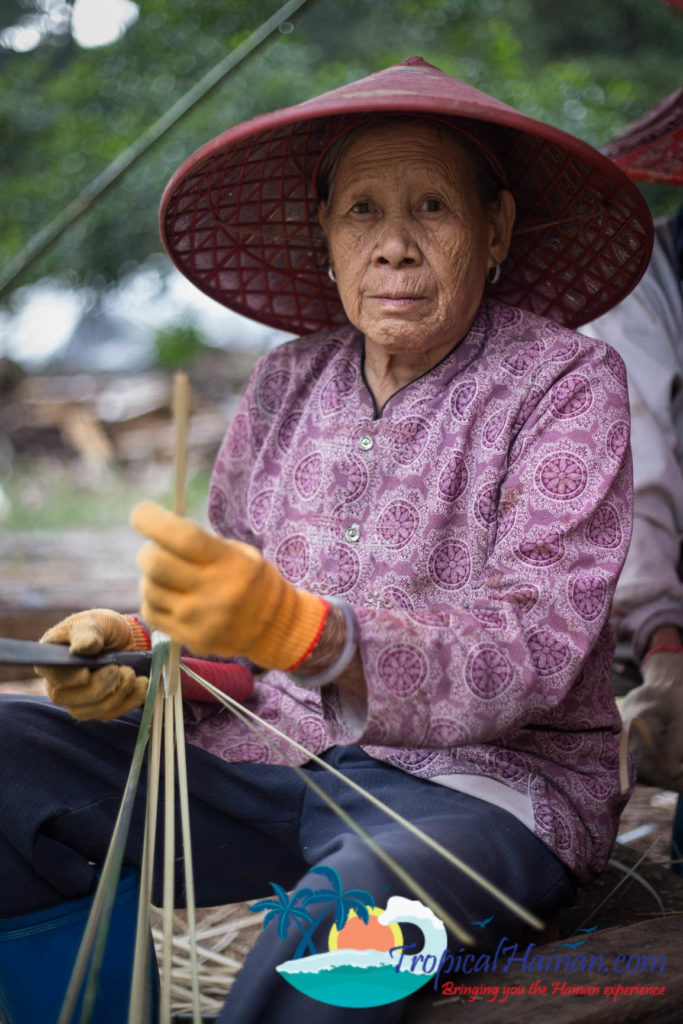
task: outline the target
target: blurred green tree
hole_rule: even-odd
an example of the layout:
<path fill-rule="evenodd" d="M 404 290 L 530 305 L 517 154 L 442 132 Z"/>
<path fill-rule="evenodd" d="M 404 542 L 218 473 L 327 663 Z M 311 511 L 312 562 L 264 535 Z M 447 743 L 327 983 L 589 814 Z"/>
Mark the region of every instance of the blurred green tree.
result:
<path fill-rule="evenodd" d="M 153 342 L 155 353 L 155 365 L 162 368 L 172 370 L 186 368 L 208 349 L 201 331 L 193 324 L 189 322 L 174 323 L 158 329 L 154 335 Z"/>
<path fill-rule="evenodd" d="M 680 56 L 683 51 L 683 13 L 654 0 L 575 1 L 565 6 L 553 0 L 346 0 L 342 6 L 329 0 L 314 0 L 155 146 L 36 263 L 19 283 L 61 273 L 68 282 L 102 287 L 120 278 L 160 249 L 155 211 L 165 182 L 186 155 L 222 129 L 265 110 L 285 106 L 416 53 L 522 110 L 600 145 L 680 83 Z M 4 155 L 0 171 L 0 265 L 6 265 L 38 230 L 51 221 L 99 172 L 256 27 L 279 8 L 278 0 L 149 0 L 139 4 L 139 17 L 116 43 L 91 49 L 79 47 L 68 29 L 72 0 L 0 0 L 0 136 Z M 43 17 L 40 43 L 24 53 L 11 48 L 8 27 L 27 16 Z M 658 192 L 653 200 L 667 204 L 669 194 Z"/>

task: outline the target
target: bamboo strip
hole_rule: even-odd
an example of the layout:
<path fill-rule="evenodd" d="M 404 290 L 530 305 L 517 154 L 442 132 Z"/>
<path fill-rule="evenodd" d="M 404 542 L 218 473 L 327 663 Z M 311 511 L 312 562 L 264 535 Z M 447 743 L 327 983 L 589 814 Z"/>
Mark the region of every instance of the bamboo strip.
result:
<path fill-rule="evenodd" d="M 172 935 L 174 895 L 175 841 L 175 781 L 174 718 L 171 697 L 167 691 L 164 695 L 164 854 L 163 877 L 163 903 L 162 907 L 163 929 L 160 1004 L 160 1023 L 170 1021 L 171 1007 L 172 948 L 171 943 Z"/>
<path fill-rule="evenodd" d="M 146 818 L 140 879 L 140 887 L 132 979 L 129 1005 L 128 1024 L 146 1024 L 150 1017 L 149 999 L 150 917 L 152 893 L 158 801 L 162 727 L 163 723 L 163 696 L 159 687 L 155 699 L 148 764 Z"/>
<path fill-rule="evenodd" d="M 188 788 L 181 689 L 178 684 L 174 698 L 174 706 L 176 730 L 176 750 L 183 850 L 185 877 L 185 898 L 188 923 L 188 938 L 192 979 L 193 1024 L 202 1024 L 199 1003 L 196 917 L 195 910 L 195 899 Z"/>
<path fill-rule="evenodd" d="M 80 1024 L 89 1024 L 96 994 L 99 971 L 121 869 L 124 849 L 129 829 L 145 751 L 149 737 L 161 665 L 159 660 L 153 657 L 149 687 L 127 780 L 108 851 L 103 866 L 84 933 L 58 1020 L 58 1024 L 71 1024 L 72 1019 L 88 965 L 90 965 L 80 1018 Z"/>
<path fill-rule="evenodd" d="M 180 644 L 171 641 L 167 668 L 164 718 L 165 812 L 163 903 L 162 981 L 160 1005 L 160 1018 L 162 1022 L 170 1020 L 171 1006 L 175 854 L 175 812 L 174 783 L 177 778 L 183 851 L 186 904 L 191 945 L 193 1024 L 201 1024 L 197 970 L 195 906 L 187 776 L 180 676 Z M 185 499 L 191 395 L 188 377 L 183 373 L 176 373 L 173 382 L 174 455 L 173 488 L 173 507 L 176 515 L 184 516 L 186 511 Z"/>
<path fill-rule="evenodd" d="M 188 452 L 188 441 L 191 403 L 191 394 L 189 380 L 185 373 L 175 373 L 173 380 L 173 392 L 172 399 L 174 432 L 173 455 L 173 510 L 177 516 L 186 516 L 186 487 Z M 167 677 L 167 692 L 173 695 L 179 684 L 180 645 L 171 640 Z"/>

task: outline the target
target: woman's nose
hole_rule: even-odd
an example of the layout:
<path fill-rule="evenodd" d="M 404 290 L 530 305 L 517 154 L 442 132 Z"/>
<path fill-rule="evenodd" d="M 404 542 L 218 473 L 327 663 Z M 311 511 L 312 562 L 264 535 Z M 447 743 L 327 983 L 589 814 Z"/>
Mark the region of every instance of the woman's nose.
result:
<path fill-rule="evenodd" d="M 373 261 L 376 265 L 398 267 L 418 264 L 421 260 L 421 253 L 415 237 L 409 225 L 403 217 L 385 217 L 378 226 L 373 255 Z"/>

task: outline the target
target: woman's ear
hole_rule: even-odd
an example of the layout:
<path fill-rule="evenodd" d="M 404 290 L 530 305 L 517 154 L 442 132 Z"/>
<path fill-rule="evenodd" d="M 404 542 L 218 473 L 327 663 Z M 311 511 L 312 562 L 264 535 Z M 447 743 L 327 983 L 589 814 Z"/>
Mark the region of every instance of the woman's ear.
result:
<path fill-rule="evenodd" d="M 515 201 L 511 193 L 507 190 L 502 190 L 498 198 L 496 206 L 492 206 L 490 216 L 491 230 L 489 252 L 494 263 L 501 264 L 507 256 L 510 247 L 512 234 L 516 213 Z"/>

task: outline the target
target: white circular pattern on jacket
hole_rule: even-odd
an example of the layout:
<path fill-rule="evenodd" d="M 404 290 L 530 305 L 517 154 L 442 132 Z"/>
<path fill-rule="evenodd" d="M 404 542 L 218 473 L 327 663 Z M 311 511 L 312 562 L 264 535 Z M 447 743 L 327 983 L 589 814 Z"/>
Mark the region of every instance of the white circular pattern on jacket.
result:
<path fill-rule="evenodd" d="M 627 378 L 625 366 L 623 361 L 616 351 L 610 347 L 606 347 L 605 354 L 605 362 L 610 372 L 618 383 L 623 386 L 627 385 Z"/>
<path fill-rule="evenodd" d="M 476 395 L 477 385 L 474 378 L 468 378 L 456 384 L 451 392 L 450 399 L 450 408 L 454 417 L 460 419 L 464 418 L 468 408 Z"/>
<path fill-rule="evenodd" d="M 601 738 L 601 743 L 598 758 L 599 763 L 606 769 L 610 771 L 617 770 L 619 762 L 619 751 L 618 744 L 614 742 L 612 738 L 606 736 Z"/>
<path fill-rule="evenodd" d="M 307 574 L 310 560 L 310 555 L 308 542 L 302 534 L 297 534 L 289 537 L 280 544 L 276 552 L 275 561 L 283 576 L 290 582 L 296 584 L 301 582 Z"/>
<path fill-rule="evenodd" d="M 518 556 L 523 562 L 536 567 L 546 567 L 558 562 L 564 557 L 565 547 L 563 537 L 556 531 L 549 531 L 536 538 L 522 541 L 518 546 L 516 552 Z"/>
<path fill-rule="evenodd" d="M 234 760 L 238 762 L 253 763 L 262 763 L 267 762 L 270 753 L 268 745 L 255 739 L 245 738 L 236 743 L 230 752 L 234 754 Z"/>
<path fill-rule="evenodd" d="M 265 527 L 271 507 L 274 490 L 270 488 L 257 493 L 251 500 L 248 507 L 249 521 L 252 528 L 256 533 L 261 533 Z"/>
<path fill-rule="evenodd" d="M 412 750 L 402 750 L 394 754 L 389 754 L 386 758 L 387 762 L 408 772 L 423 775 L 439 760 L 439 753 L 429 749 L 418 749 Z"/>
<path fill-rule="evenodd" d="M 359 499 L 367 488 L 369 480 L 369 472 L 361 457 L 353 453 L 347 453 L 341 457 L 337 464 L 333 468 L 333 474 L 337 490 L 335 497 L 341 505 L 353 502 Z"/>
<path fill-rule="evenodd" d="M 536 824 L 553 840 L 553 844 L 561 850 L 570 849 L 572 844 L 572 829 L 565 815 L 556 807 L 551 808 L 547 803 L 536 812 Z"/>
<path fill-rule="evenodd" d="M 322 481 L 322 469 L 323 461 L 320 452 L 314 452 L 306 456 L 297 464 L 294 474 L 294 482 L 297 490 L 302 497 L 307 499 L 312 497 L 316 493 L 320 486 Z"/>
<path fill-rule="evenodd" d="M 324 580 L 328 588 L 329 593 L 341 595 L 346 594 L 354 588 L 360 575 L 360 565 L 359 558 L 355 550 L 347 544 L 335 544 L 329 548 L 326 554 L 331 563 L 335 565 L 335 571 L 329 570 L 324 574 Z"/>
<path fill-rule="evenodd" d="M 548 456 L 537 466 L 535 474 L 535 485 L 545 496 L 557 501 L 564 501 L 577 498 L 585 489 L 588 481 L 588 471 L 583 461 L 576 456 L 569 452 L 558 452 Z"/>
<path fill-rule="evenodd" d="M 505 751 L 504 755 L 494 749 L 489 752 L 488 760 L 491 766 L 493 777 L 498 777 L 510 785 L 523 780 L 528 776 L 530 766 L 527 758 L 513 751 Z"/>
<path fill-rule="evenodd" d="M 277 413 L 282 407 L 285 395 L 289 386 L 290 378 L 289 372 L 285 370 L 276 370 L 263 378 L 260 382 L 257 393 L 257 399 L 262 409 L 271 414 Z"/>
<path fill-rule="evenodd" d="M 419 516 L 417 510 L 406 501 L 396 500 L 385 507 L 381 513 L 378 522 L 378 530 L 385 547 L 395 550 L 405 547 L 411 540 L 419 526 Z"/>
<path fill-rule="evenodd" d="M 346 397 L 354 390 L 357 375 L 355 367 L 349 361 L 342 361 L 336 368 L 333 376 L 324 386 L 320 396 L 320 406 L 322 414 L 326 417 L 338 412 L 344 407 Z"/>
<path fill-rule="evenodd" d="M 476 518 L 487 528 L 494 524 L 496 521 L 498 510 L 498 492 L 499 488 L 497 483 L 491 483 L 484 486 L 474 495 L 474 510 Z"/>
<path fill-rule="evenodd" d="M 549 742 L 560 757 L 566 756 L 573 753 L 578 750 L 581 745 L 582 741 L 581 737 L 575 733 L 565 733 L 558 731 L 548 737 Z"/>
<path fill-rule="evenodd" d="M 449 539 L 440 543 L 433 551 L 429 560 L 429 566 L 430 576 L 439 587 L 448 590 L 455 590 L 461 588 L 469 577 L 471 569 L 470 555 L 466 543 Z"/>
<path fill-rule="evenodd" d="M 426 739 L 428 743 L 438 748 L 444 748 L 461 746 L 469 741 L 469 735 L 465 724 L 460 720 L 437 708 L 430 718 L 430 725 Z"/>
<path fill-rule="evenodd" d="M 288 414 L 282 422 L 278 431 L 278 444 L 282 451 L 286 453 L 289 449 L 293 440 L 295 433 L 303 414 L 303 410 L 299 408 Z"/>
<path fill-rule="evenodd" d="M 408 610 L 412 610 L 412 601 L 404 589 L 394 585 L 386 586 L 382 591 L 382 598 L 381 603 L 386 607 L 391 607 Z"/>
<path fill-rule="evenodd" d="M 608 598 L 607 586 L 605 580 L 598 576 L 592 575 L 582 575 L 570 579 L 568 583 L 568 595 L 572 606 L 580 617 L 587 621 L 591 621 L 599 617 L 605 609 Z"/>
<path fill-rule="evenodd" d="M 609 430 L 607 438 L 607 451 L 610 456 L 618 462 L 622 460 L 629 444 L 630 430 L 629 423 L 624 420 L 617 420 Z"/>
<path fill-rule="evenodd" d="M 502 367 L 514 376 L 522 378 L 528 374 L 531 367 L 537 365 L 539 355 L 543 350 L 543 346 L 537 342 L 533 342 L 523 348 L 518 349 L 502 360 Z"/>
<path fill-rule="evenodd" d="M 242 414 L 238 414 L 233 420 L 231 454 L 234 459 L 242 459 L 249 453 L 248 434 L 248 425 L 246 416 Z"/>
<path fill-rule="evenodd" d="M 419 689 L 427 676 L 427 661 L 424 654 L 416 646 L 407 643 L 393 644 L 382 652 L 378 659 L 378 672 L 383 682 L 392 693 L 399 699 L 406 699 L 414 695 Z"/>
<path fill-rule="evenodd" d="M 565 364 L 574 361 L 578 355 L 580 346 L 582 343 L 578 337 L 565 334 L 561 340 L 551 345 L 548 350 L 548 359 L 557 364 Z M 553 332 L 555 325 L 549 325 L 549 330 Z"/>
<path fill-rule="evenodd" d="M 323 721 L 312 715 L 308 715 L 299 721 L 297 731 L 297 735 L 293 738 L 304 746 L 311 752 L 316 752 L 324 749 L 326 744 L 326 729 Z"/>
<path fill-rule="evenodd" d="M 539 387 L 532 387 L 522 402 L 519 408 L 513 424 L 513 433 L 522 429 L 528 419 L 537 411 L 539 404 L 545 395 L 544 389 Z"/>
<path fill-rule="evenodd" d="M 544 677 L 552 676 L 562 671 L 569 662 L 570 654 L 566 641 L 547 628 L 541 628 L 530 634 L 527 641 L 530 655 L 535 668 L 539 676 Z"/>
<path fill-rule="evenodd" d="M 507 411 L 503 409 L 495 412 L 485 421 L 482 437 L 484 445 L 488 448 L 492 448 L 497 446 L 497 444 L 504 444 L 507 448 L 507 435 L 505 428 L 508 417 Z"/>
<path fill-rule="evenodd" d="M 506 691 L 513 679 L 514 673 L 509 660 L 504 652 L 495 644 L 483 643 L 476 646 L 468 655 L 465 667 L 465 681 L 471 692 L 481 699 L 487 700 L 499 697 Z"/>
<path fill-rule="evenodd" d="M 574 373 L 568 375 L 552 387 L 550 394 L 553 411 L 558 418 L 574 418 L 586 413 L 592 405 L 593 397 L 589 381 L 582 374 Z"/>
<path fill-rule="evenodd" d="M 621 545 L 622 533 L 618 515 L 613 506 L 606 502 L 598 508 L 589 521 L 587 529 L 587 536 L 592 543 L 599 547 L 607 549 L 616 549 Z"/>
<path fill-rule="evenodd" d="M 465 490 L 468 482 L 468 473 L 464 458 L 461 454 L 456 453 L 450 456 L 446 465 L 439 476 L 438 485 L 439 496 L 444 500 L 450 502 L 455 502 Z"/>

